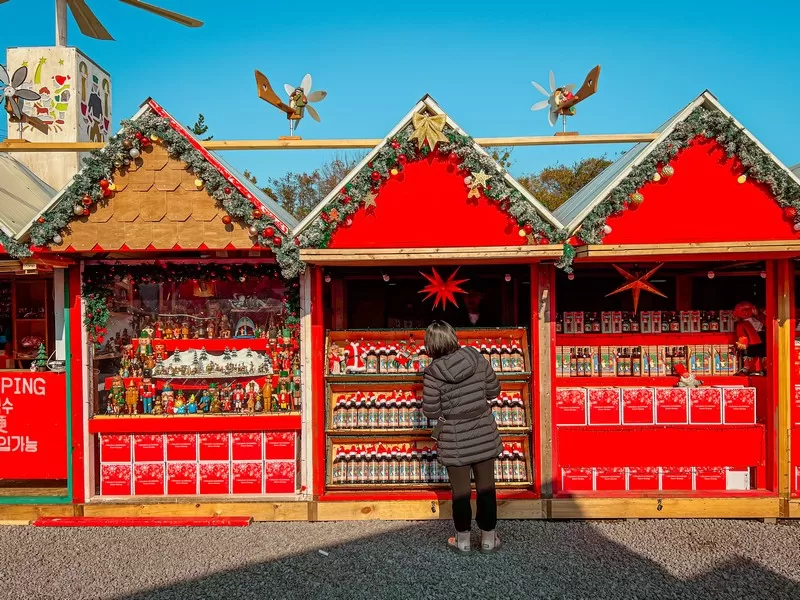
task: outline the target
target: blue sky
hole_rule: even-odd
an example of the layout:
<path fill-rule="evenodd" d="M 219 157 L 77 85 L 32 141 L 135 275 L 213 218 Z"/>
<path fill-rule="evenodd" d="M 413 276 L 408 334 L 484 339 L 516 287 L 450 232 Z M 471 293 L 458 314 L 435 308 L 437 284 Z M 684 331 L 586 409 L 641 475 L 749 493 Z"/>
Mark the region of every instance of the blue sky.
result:
<path fill-rule="evenodd" d="M 549 70 L 554 69 L 558 84 L 581 83 L 591 66 L 602 64 L 599 93 L 579 106 L 569 128 L 584 133 L 650 132 L 707 88 L 785 164 L 800 163 L 800 44 L 795 30 L 800 19 L 800 3 L 779 0 L 766 5 L 729 1 L 604 2 L 577 0 L 561 3 L 514 3 L 434 2 L 406 5 L 389 2 L 270 2 L 239 0 L 149 0 L 159 5 L 206 21 L 202 29 L 189 29 L 111 0 L 87 0 L 117 41 L 103 43 L 83 36 L 71 20 L 68 40 L 111 73 L 113 82 L 113 115 L 115 123 L 132 115 L 145 98 L 152 96 L 183 123 L 192 123 L 201 111 L 216 139 L 275 138 L 289 133 L 283 114 L 257 98 L 253 70 L 262 70 L 279 90 L 284 82 L 297 83 L 307 71 L 314 76 L 314 89 L 326 89 L 330 95 L 317 106 L 324 122 L 304 121 L 298 133 L 305 138 L 382 138 L 425 93 L 430 93 L 457 123 L 473 136 L 551 135 L 545 112 L 530 112 L 530 105 L 542 98 L 529 82 L 546 83 Z M 53 0 L 13 0 L 0 6 L 0 47 L 50 45 L 54 36 Z M 334 154 L 325 151 L 287 152 L 226 152 L 226 158 L 240 170 L 249 169 L 263 181 L 289 170 L 311 170 Z M 612 157 L 626 146 L 516 148 L 512 173 L 519 175 L 556 163 L 605 153 Z"/>

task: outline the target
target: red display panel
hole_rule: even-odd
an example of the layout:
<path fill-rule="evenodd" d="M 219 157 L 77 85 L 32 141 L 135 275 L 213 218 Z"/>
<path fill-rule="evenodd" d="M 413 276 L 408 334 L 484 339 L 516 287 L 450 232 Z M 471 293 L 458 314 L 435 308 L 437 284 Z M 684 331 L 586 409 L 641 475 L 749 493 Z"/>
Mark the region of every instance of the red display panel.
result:
<path fill-rule="evenodd" d="M 202 433 L 198 435 L 199 443 L 199 459 L 202 461 L 225 461 L 230 459 L 229 436 L 231 435 L 227 433 Z"/>
<path fill-rule="evenodd" d="M 167 463 L 166 472 L 166 487 L 168 495 L 194 495 L 198 493 L 198 466 L 196 462 L 176 462 L 174 463 Z"/>
<path fill-rule="evenodd" d="M 631 424 L 650 425 L 654 424 L 655 415 L 654 406 L 654 390 L 651 388 L 631 388 L 622 390 L 622 424 Z"/>
<path fill-rule="evenodd" d="M 232 494 L 261 494 L 263 487 L 264 464 L 261 460 L 257 462 L 235 462 L 232 464 L 231 487 Z"/>
<path fill-rule="evenodd" d="M 659 490 L 660 486 L 660 471 L 658 467 L 630 467 L 628 470 L 628 489 L 631 491 L 652 491 Z"/>
<path fill-rule="evenodd" d="M 231 452 L 233 461 L 259 461 L 263 459 L 262 438 L 262 433 L 258 432 L 231 433 Z"/>
<path fill-rule="evenodd" d="M 297 467 L 295 461 L 275 461 L 275 462 L 265 462 L 265 492 L 268 494 L 277 493 L 293 494 L 296 490 L 296 475 Z"/>
<path fill-rule="evenodd" d="M 609 425 L 620 424 L 621 420 L 620 400 L 621 395 L 619 388 L 592 388 L 588 390 L 588 423 L 591 425 Z"/>
<path fill-rule="evenodd" d="M 694 471 L 692 467 L 668 467 L 661 470 L 661 489 L 665 491 L 689 491 L 693 490 L 694 484 Z"/>
<path fill-rule="evenodd" d="M 165 465 L 162 463 L 134 464 L 134 495 L 163 495 L 165 490 Z"/>
<path fill-rule="evenodd" d="M 101 494 L 109 496 L 127 496 L 131 495 L 132 489 L 132 464 L 101 464 L 100 470 Z"/>
<path fill-rule="evenodd" d="M 132 460 L 132 436 L 128 434 L 103 434 L 99 436 L 100 440 L 100 461 L 106 463 L 130 463 Z"/>
<path fill-rule="evenodd" d="M 67 438 L 66 378 L 63 373 L 4 372 L 0 378 L 0 479 L 32 480 L 67 479 Z"/>
<path fill-rule="evenodd" d="M 145 462 L 153 462 L 164 461 L 164 436 L 159 434 L 137 434 L 133 436 L 134 452 L 134 461 L 138 463 Z"/>
<path fill-rule="evenodd" d="M 765 459 L 765 430 L 762 425 L 732 427 L 718 426 L 653 426 L 637 428 L 629 427 L 607 427 L 557 428 L 556 432 L 559 464 L 563 467 L 642 466 L 664 467 L 693 465 L 697 466 L 742 465 L 755 466 L 763 464 Z"/>
<path fill-rule="evenodd" d="M 619 467 L 602 467 L 595 470 L 595 485 L 594 489 L 597 491 L 625 491 L 627 487 L 626 469 Z"/>
<path fill-rule="evenodd" d="M 200 463 L 199 468 L 199 493 L 202 495 L 226 495 L 230 493 L 230 462 L 213 462 L 211 463 Z"/>
<path fill-rule="evenodd" d="M 192 461 L 197 461 L 197 434 L 192 433 L 190 434 L 166 434 L 166 460 L 175 462 Z"/>
<path fill-rule="evenodd" d="M 556 390 L 556 395 L 554 405 L 554 423 L 557 425 L 586 425 L 587 421 L 587 390 L 584 388 L 560 388 Z"/>
<path fill-rule="evenodd" d="M 592 491 L 594 486 L 593 480 L 595 471 L 591 468 L 562 468 L 561 489 L 565 492 L 575 492 Z"/>

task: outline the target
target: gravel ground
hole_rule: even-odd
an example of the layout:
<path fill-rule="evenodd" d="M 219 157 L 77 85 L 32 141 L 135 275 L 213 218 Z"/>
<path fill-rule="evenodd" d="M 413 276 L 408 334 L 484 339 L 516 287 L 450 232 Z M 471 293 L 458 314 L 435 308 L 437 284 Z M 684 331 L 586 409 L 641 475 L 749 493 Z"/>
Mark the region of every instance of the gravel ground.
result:
<path fill-rule="evenodd" d="M 729 598 L 800 599 L 800 528 L 794 524 L 765 525 L 757 521 L 560 522 L 510 521 L 500 524 L 505 548 L 496 555 L 457 556 L 444 548 L 443 541 L 451 532 L 448 522 L 263 523 L 244 528 L 132 528 L 60 529 L 24 527 L 0 527 L 0 598 L 17 599 L 231 599 L 338 598 L 345 599 L 422 598 L 650 598 Z"/>

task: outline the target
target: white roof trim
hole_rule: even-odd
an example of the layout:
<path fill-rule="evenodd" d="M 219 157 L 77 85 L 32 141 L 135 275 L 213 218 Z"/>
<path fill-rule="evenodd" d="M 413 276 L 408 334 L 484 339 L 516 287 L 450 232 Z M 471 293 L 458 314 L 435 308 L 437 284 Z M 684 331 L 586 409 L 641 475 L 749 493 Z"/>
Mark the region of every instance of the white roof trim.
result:
<path fill-rule="evenodd" d="M 677 125 L 685 120 L 694 110 L 702 105 L 707 104 L 727 117 L 731 118 L 736 125 L 768 156 L 788 174 L 790 178 L 800 185 L 800 178 L 778 159 L 749 131 L 722 106 L 712 93 L 706 90 L 680 112 L 672 118 L 670 126 L 660 133 L 637 157 L 634 161 L 619 173 L 601 190 L 596 194 L 594 199 L 583 208 L 570 222 L 567 226 L 570 234 L 574 234 L 579 228 L 588 214 L 620 184 L 629 174 L 637 166 L 655 150 L 674 130 Z"/>
<path fill-rule="evenodd" d="M 29 231 L 32 226 L 39 218 L 50 210 L 61 198 L 71 186 L 74 182 L 77 175 L 83 172 L 86 167 L 85 164 L 59 191 L 42 210 L 37 213 L 29 223 L 22 229 L 17 234 L 14 239 L 20 241 Z M 151 110 L 147 100 L 145 101 L 136 113 L 130 120 L 134 121 L 138 119 L 147 112 Z M 100 150 L 105 153 L 107 145 Z M 123 129 L 120 129 L 117 134 L 121 133 Z"/>
<path fill-rule="evenodd" d="M 329 203 L 340 191 L 349 182 L 371 161 L 390 139 L 407 126 L 412 120 L 414 115 L 424 108 L 426 108 L 436 115 L 445 115 L 447 124 L 461 135 L 469 137 L 467 133 L 450 118 L 430 96 L 426 94 L 407 114 L 347 175 L 300 223 L 292 233 L 292 237 L 296 238 L 312 223 Z M 507 183 L 513 187 L 528 201 L 532 204 L 542 218 L 559 229 L 563 228 L 562 224 L 529 192 L 500 165 L 496 163 L 497 168 L 502 172 Z M 473 141 L 473 148 L 491 158 L 488 154 L 480 145 Z"/>

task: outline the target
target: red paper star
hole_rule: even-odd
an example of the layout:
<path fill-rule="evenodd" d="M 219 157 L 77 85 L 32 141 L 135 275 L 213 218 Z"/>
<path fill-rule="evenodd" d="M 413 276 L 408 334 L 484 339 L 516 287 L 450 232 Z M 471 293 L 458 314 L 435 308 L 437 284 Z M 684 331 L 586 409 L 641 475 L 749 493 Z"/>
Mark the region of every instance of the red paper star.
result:
<path fill-rule="evenodd" d="M 621 286 L 606 296 L 606 297 L 628 290 L 632 290 L 634 309 L 635 314 L 638 310 L 638 304 L 640 295 L 643 290 L 665 298 L 667 296 L 661 292 L 650 284 L 647 280 L 665 263 L 661 263 L 646 273 L 637 277 L 615 264 L 613 266 L 625 279 L 627 283 Z"/>
<path fill-rule="evenodd" d="M 426 300 L 432 296 L 436 296 L 432 310 L 436 308 L 441 301 L 443 310 L 447 308 L 447 303 L 451 302 L 458 308 L 454 293 L 459 293 L 466 294 L 466 291 L 460 288 L 459 285 L 468 281 L 468 279 L 459 280 L 455 280 L 455 277 L 459 269 L 458 267 L 445 281 L 434 268 L 431 275 L 420 272 L 422 276 L 431 283 L 418 292 L 428 294 L 422 301 Z"/>

